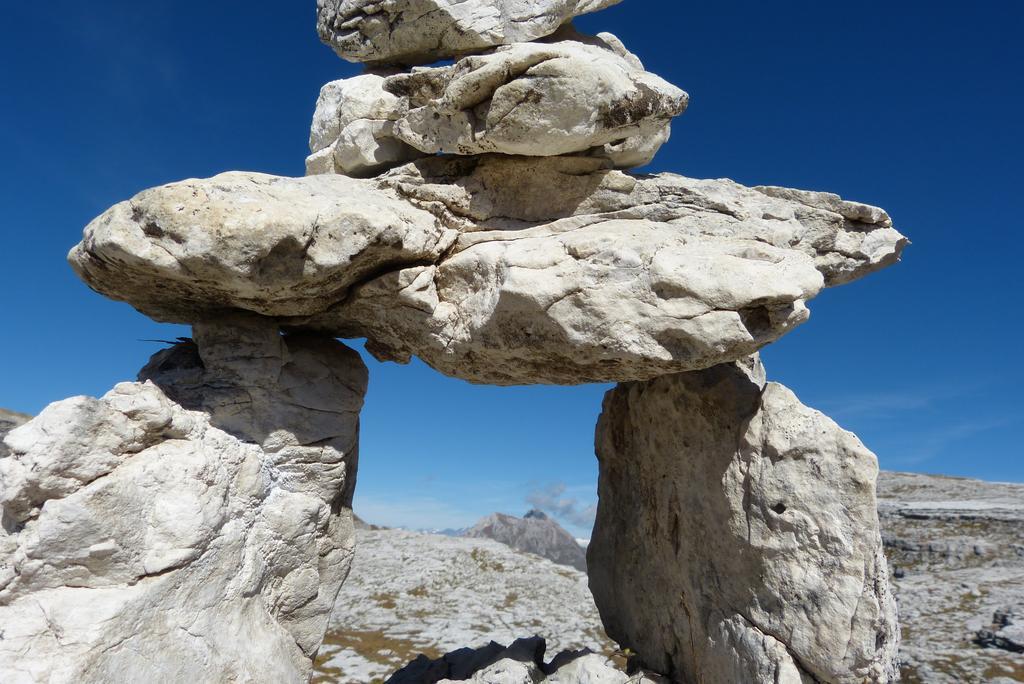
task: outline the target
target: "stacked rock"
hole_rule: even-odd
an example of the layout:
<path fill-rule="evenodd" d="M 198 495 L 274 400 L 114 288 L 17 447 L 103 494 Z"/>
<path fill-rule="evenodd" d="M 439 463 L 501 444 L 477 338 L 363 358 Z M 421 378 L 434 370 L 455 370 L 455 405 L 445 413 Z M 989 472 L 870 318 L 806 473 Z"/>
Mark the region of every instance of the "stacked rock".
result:
<path fill-rule="evenodd" d="M 414 355 L 449 376 L 496 385 L 614 382 L 599 423 L 600 505 L 589 557 L 592 588 L 610 637 L 635 653 L 640 665 L 680 682 L 883 682 L 895 678 L 897 627 L 875 511 L 876 460 L 857 439 L 765 378 L 755 353 L 808 319 L 807 303 L 824 288 L 847 283 L 896 262 L 906 243 L 884 211 L 830 194 L 625 171 L 648 162 L 669 136 L 669 122 L 687 107 L 688 95 L 647 71 L 614 35 L 580 36 L 568 20 L 617 0 L 318 0 L 318 33 L 342 58 L 367 63 L 367 73 L 323 87 L 314 117 L 305 179 L 235 172 L 149 189 L 94 219 L 68 259 L 92 289 L 159 320 L 193 325 L 195 337 L 155 356 L 139 378 L 101 399 L 60 402 L 6 438 L 12 454 L 0 460 L 4 528 L 0 543 L 0 679 L 159 681 L 302 681 L 307 679 L 353 547 L 351 505 L 365 367 L 334 338 L 367 338 L 367 349 L 380 359 L 406 362 Z"/>

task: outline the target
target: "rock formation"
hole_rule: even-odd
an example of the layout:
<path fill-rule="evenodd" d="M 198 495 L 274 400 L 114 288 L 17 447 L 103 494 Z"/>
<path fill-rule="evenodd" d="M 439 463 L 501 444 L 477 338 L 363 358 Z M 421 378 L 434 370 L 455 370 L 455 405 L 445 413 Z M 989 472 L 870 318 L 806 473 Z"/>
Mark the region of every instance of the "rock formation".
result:
<path fill-rule="evenodd" d="M 0 460 L 0 505 L 3 511 L 3 534 L 0 538 L 0 680 L 5 682 L 136 681 L 306 681 L 353 553 L 351 502 L 357 454 L 358 416 L 368 377 L 359 356 L 335 341 L 299 336 L 281 337 L 276 327 L 251 319 L 196 324 L 196 343 L 184 343 L 155 356 L 136 383 L 122 383 L 101 399 L 78 397 L 51 405 L 40 416 L 6 436 L 11 455 Z M 257 645 L 261 658 L 240 657 L 239 640 Z"/>
<path fill-rule="evenodd" d="M 669 174 L 640 178 L 606 168 L 602 160 L 576 157 L 531 158 L 489 156 L 425 160 L 367 181 L 334 175 L 294 179 L 235 173 L 157 187 L 111 209 L 88 226 L 82 243 L 69 256 L 77 272 L 98 292 L 129 303 L 157 320 L 185 323 L 230 307 L 276 318 L 282 326 L 344 337 L 365 337 L 377 358 L 406 362 L 414 354 L 443 373 L 479 383 L 510 384 L 630 381 L 708 367 L 750 354 L 808 320 L 807 302 L 826 286 L 846 283 L 895 262 L 906 242 L 883 211 L 826 194 L 740 186 L 730 181 L 697 181 Z"/>
<path fill-rule="evenodd" d="M 889 681 L 894 678 L 898 632 L 879 531 L 875 495 L 877 460 L 856 438 L 819 413 L 803 406 L 787 388 L 766 381 L 758 360 L 753 360 L 621 386 L 607 394 L 597 433 L 600 505 L 588 556 L 591 586 L 610 638 L 637 652 L 646 665 L 679 681 L 838 682 Z"/>
<path fill-rule="evenodd" d="M 829 194 L 625 171 L 652 160 L 689 95 L 651 73 L 613 35 L 582 36 L 566 23 L 574 16 L 616 4 L 614 0 L 318 0 L 318 33 L 342 57 L 372 65 L 367 73 L 323 88 L 312 127 L 306 179 L 234 173 L 156 187 L 116 206 L 92 222 L 68 259 L 89 286 L 156 319 L 193 325 L 195 338 L 157 355 L 134 384 L 120 385 L 101 400 L 79 398 L 57 404 L 6 438 L 13 453 L 0 461 L 4 530 L 0 571 L 0 673 L 51 679 L 300 681 L 308 675 L 352 551 L 352 499 L 359 407 L 367 381 L 360 361 L 332 338 L 364 337 L 376 358 L 404 362 L 415 356 L 452 377 L 496 385 L 625 382 L 608 400 L 597 444 L 603 468 L 598 534 L 590 556 L 599 608 L 611 634 L 635 651 L 639 664 L 678 678 L 706 681 L 886 681 L 894 672 L 896 628 L 873 507 L 874 458 L 851 436 L 789 394 L 735 365 L 807 320 L 807 302 L 822 291 L 895 263 L 906 243 L 884 211 Z M 239 656 L 255 643 L 259 657 Z"/>
<path fill-rule="evenodd" d="M 617 4 L 619 0 L 385 0 L 317 0 L 318 17 L 317 26 L 321 39 L 343 58 L 351 61 L 377 63 L 423 64 L 518 41 L 531 41 L 551 34 L 573 17 Z"/>
<path fill-rule="evenodd" d="M 619 168 L 645 165 L 669 137 L 669 120 L 685 111 L 688 94 L 643 69 L 643 64 L 610 33 L 591 38 L 563 28 L 548 44 L 516 43 L 493 53 L 464 58 L 451 65 L 386 76 L 370 73 L 325 85 L 318 101 L 310 137 L 309 172 L 367 175 L 399 162 L 438 153 L 469 155 L 492 152 L 540 157 L 583 152 L 609 159 Z"/>
<path fill-rule="evenodd" d="M 571 534 L 541 511 L 531 510 L 522 518 L 499 513 L 488 516 L 466 531 L 463 536 L 474 538 L 488 538 L 505 544 L 516 550 L 540 556 L 558 564 L 570 566 L 584 572 L 586 571 L 586 557 L 583 549 Z"/>

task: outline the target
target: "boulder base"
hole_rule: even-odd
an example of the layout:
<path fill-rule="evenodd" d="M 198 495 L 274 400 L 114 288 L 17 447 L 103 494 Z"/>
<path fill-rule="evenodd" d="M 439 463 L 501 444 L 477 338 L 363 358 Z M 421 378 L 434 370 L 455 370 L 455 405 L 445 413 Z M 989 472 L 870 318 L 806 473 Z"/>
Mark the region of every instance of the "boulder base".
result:
<path fill-rule="evenodd" d="M 75 398 L 52 404 L 40 416 L 7 435 L 11 455 L 0 460 L 0 630 L 0 681 L 13 684 L 24 682 L 307 682 L 337 594 L 352 559 L 354 535 L 351 504 L 357 454 L 358 416 L 367 382 L 366 370 L 356 353 L 331 340 L 281 336 L 274 327 L 243 319 L 228 325 L 197 325 L 196 340 L 158 354 L 144 372 L 147 381 L 120 384 L 101 399 Z"/>
<path fill-rule="evenodd" d="M 588 555 L 590 584 L 609 637 L 636 652 L 644 666 L 683 682 L 731 683 L 886 682 L 896 680 L 897 618 L 879 531 L 875 497 L 876 459 L 858 440 L 822 414 L 803 406 L 785 386 L 764 382 L 763 371 L 754 360 L 617 387 L 607 394 L 595 438 L 600 465 L 598 517 Z"/>

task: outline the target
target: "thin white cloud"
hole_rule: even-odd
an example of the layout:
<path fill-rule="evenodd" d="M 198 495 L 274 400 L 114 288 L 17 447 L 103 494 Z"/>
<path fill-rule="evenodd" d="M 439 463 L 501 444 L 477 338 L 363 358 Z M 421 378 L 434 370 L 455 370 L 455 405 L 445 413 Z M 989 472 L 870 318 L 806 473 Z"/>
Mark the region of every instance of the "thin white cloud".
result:
<path fill-rule="evenodd" d="M 580 502 L 578 498 L 567 493 L 567 486 L 563 483 L 556 483 L 536 488 L 527 495 L 526 500 L 530 505 L 576 528 L 589 529 L 593 527 L 597 509 L 596 503 L 588 505 Z"/>
<path fill-rule="evenodd" d="M 917 466 L 928 462 L 942 455 L 965 439 L 1012 424 L 1019 419 L 1018 417 L 1002 416 L 982 420 L 962 421 L 946 425 L 920 435 L 916 435 L 914 441 L 901 453 L 890 458 L 890 464 L 905 466 Z"/>
<path fill-rule="evenodd" d="M 816 407 L 836 418 L 846 418 L 884 415 L 925 410 L 948 401 L 957 400 L 977 393 L 991 386 L 992 382 L 988 381 L 960 383 L 950 382 L 939 386 L 915 388 L 910 390 L 890 390 L 861 394 L 841 395 L 821 400 L 815 403 Z"/>

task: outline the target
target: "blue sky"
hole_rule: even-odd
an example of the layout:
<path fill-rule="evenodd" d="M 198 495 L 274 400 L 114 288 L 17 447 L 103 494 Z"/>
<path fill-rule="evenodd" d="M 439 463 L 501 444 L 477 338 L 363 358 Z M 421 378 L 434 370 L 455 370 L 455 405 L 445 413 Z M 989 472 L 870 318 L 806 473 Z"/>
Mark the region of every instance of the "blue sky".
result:
<path fill-rule="evenodd" d="M 828 291 L 811 304 L 812 321 L 764 352 L 770 375 L 862 437 L 886 468 L 1022 481 L 1022 289 L 1016 243 L 1022 234 L 1021 193 L 1024 4 L 1011 2 L 679 3 L 626 0 L 621 5 L 578 22 L 583 31 L 613 31 L 657 73 L 690 92 L 691 106 L 650 170 L 831 191 L 886 208 L 914 243 L 899 266 L 849 286 Z M 157 346 L 138 340 L 187 334 L 184 328 L 156 325 L 122 304 L 105 301 L 77 281 L 63 259 L 86 223 L 106 207 L 152 185 L 234 169 L 301 175 L 309 123 L 320 85 L 357 73 L 315 38 L 315 2 L 161 0 L 88 3 L 55 0 L 7 6 L 0 44 L 0 198 L 0 278 L 5 324 L 0 340 L 0 406 L 31 412 L 67 395 L 101 394 L 115 382 L 131 378 Z M 595 496 L 594 423 L 605 387 L 496 389 L 446 379 L 417 363 L 404 368 L 370 361 L 372 384 L 365 408 L 357 508 L 375 522 L 423 527 L 462 526 L 493 510 L 523 513 L 529 498 L 559 503 L 565 523 L 584 520 Z"/>

